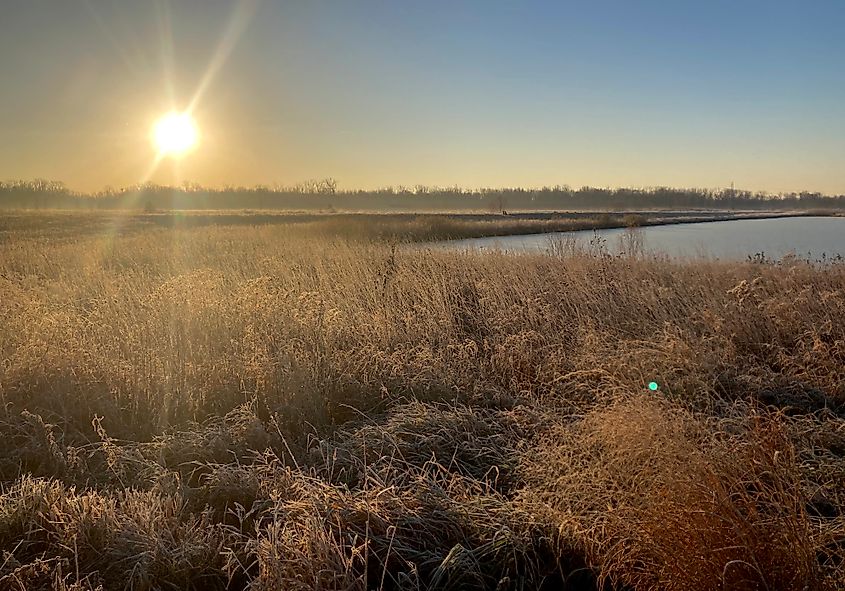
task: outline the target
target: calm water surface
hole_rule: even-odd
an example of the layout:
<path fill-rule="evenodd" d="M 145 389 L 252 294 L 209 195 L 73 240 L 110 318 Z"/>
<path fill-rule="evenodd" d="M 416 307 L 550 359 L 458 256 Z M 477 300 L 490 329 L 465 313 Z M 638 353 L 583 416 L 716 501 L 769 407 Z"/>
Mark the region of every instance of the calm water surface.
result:
<path fill-rule="evenodd" d="M 665 225 L 640 228 L 644 247 L 647 252 L 666 254 L 673 257 L 689 257 L 700 256 L 725 259 L 743 259 L 763 252 L 767 258 L 779 258 L 791 252 L 802 258 L 819 259 L 824 255 L 828 258 L 839 256 L 845 257 L 845 217 L 796 217 L 784 218 Z M 622 247 L 622 237 L 627 230 L 621 229 L 539 234 L 444 241 L 432 245 L 436 247 L 461 250 L 494 249 L 516 252 L 547 251 L 555 237 L 573 236 L 582 247 L 588 247 L 598 236 L 609 252 L 618 253 Z"/>

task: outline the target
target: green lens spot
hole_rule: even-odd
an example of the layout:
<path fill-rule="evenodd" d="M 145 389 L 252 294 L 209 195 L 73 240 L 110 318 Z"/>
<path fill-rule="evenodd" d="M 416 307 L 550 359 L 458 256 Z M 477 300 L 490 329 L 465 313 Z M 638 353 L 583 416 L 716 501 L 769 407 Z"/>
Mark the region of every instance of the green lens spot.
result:
<path fill-rule="evenodd" d="M 648 384 L 648 388 L 652 391 L 657 391 L 659 387 L 657 383 L 653 381 Z"/>

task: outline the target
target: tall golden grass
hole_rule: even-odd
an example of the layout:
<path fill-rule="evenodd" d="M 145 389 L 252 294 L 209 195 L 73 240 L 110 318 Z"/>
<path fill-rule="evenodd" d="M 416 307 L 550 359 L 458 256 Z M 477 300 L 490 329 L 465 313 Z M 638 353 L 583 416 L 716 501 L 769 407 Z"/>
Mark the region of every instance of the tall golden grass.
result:
<path fill-rule="evenodd" d="M 109 224 L 56 238 L 7 224 L 0 264 L 0 549 L 0 588 L 19 589 L 406 589 L 841 589 L 845 582 L 845 268 L 790 261 L 783 265 L 672 261 L 636 256 L 609 257 L 560 247 L 539 255 L 474 254 L 412 249 L 306 223 L 252 225 L 222 223 L 111 233 Z"/>

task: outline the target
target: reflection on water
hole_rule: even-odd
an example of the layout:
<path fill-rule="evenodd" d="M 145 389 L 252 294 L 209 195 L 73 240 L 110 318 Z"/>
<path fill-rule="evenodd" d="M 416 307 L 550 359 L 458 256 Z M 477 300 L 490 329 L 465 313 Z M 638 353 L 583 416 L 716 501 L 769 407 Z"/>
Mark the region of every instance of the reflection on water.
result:
<path fill-rule="evenodd" d="M 689 257 L 702 256 L 710 258 L 743 259 L 750 257 L 777 259 L 791 253 L 799 257 L 812 259 L 845 257 L 845 217 L 795 217 L 783 218 L 666 225 L 641 228 L 633 232 L 627 229 L 619 229 L 483 238 L 438 242 L 435 247 L 463 250 L 472 249 L 495 249 L 515 252 L 550 251 L 560 254 L 581 249 L 595 252 L 604 251 L 614 254 L 629 252 L 661 253 L 674 257 Z"/>

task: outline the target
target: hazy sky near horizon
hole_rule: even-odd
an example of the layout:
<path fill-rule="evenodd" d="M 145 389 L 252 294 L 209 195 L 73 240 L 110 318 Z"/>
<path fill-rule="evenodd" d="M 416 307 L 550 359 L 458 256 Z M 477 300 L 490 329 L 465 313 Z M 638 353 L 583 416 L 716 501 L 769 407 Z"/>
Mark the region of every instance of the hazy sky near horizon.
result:
<path fill-rule="evenodd" d="M 719 0 L 487 1 L 169 0 L 1 0 L 0 19 L 0 179 L 54 178 L 82 191 L 149 181 L 170 184 L 191 181 L 206 185 L 294 184 L 307 178 L 335 177 L 341 188 L 368 188 L 388 185 L 535 186 L 551 185 L 725 187 L 732 183 L 751 190 L 845 192 L 845 2 L 841 0 Z M 181 159 L 163 159 L 156 168 L 150 129 L 161 114 L 191 106 L 201 134 L 199 147 Z"/>

